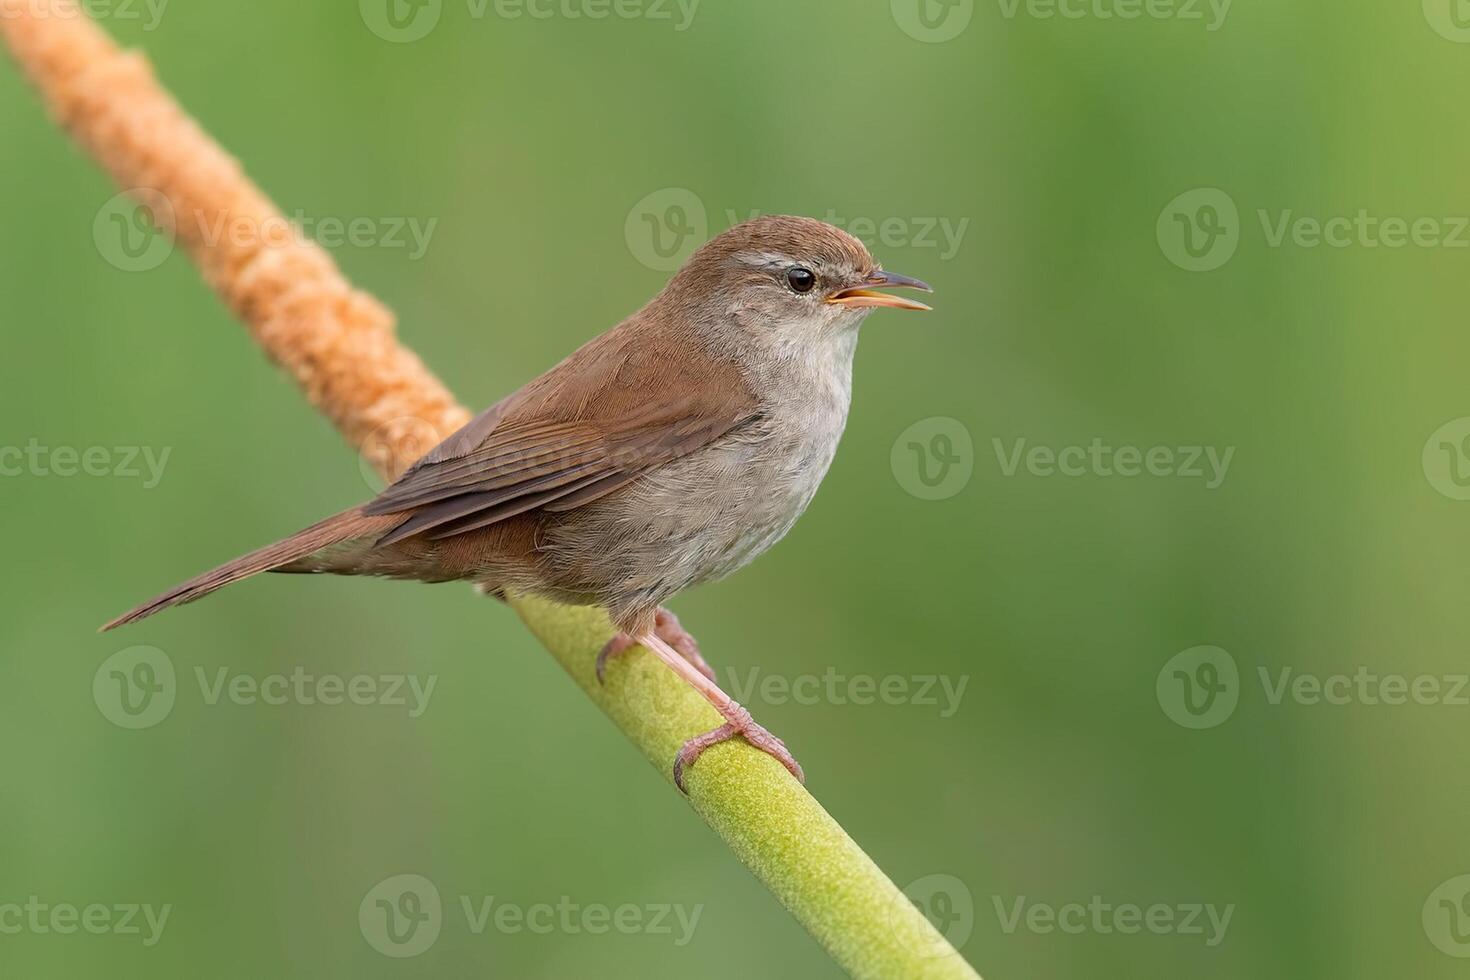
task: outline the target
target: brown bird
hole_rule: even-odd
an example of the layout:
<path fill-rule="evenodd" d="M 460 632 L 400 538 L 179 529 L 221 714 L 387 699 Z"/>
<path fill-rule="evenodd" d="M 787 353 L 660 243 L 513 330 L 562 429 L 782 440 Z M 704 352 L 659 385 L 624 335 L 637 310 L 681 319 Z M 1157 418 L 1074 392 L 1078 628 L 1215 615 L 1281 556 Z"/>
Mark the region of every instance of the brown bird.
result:
<path fill-rule="evenodd" d="M 651 650 L 712 703 L 727 723 L 684 744 L 674 763 L 676 784 L 705 748 L 738 735 L 779 760 L 800 780 L 803 772 L 784 745 L 718 687 L 694 640 L 662 604 L 689 586 L 724 577 L 747 564 L 784 536 L 807 507 L 833 459 L 848 413 L 857 328 L 875 307 L 928 310 L 926 305 L 875 290 L 886 287 L 930 288 L 919 280 L 882 271 L 860 240 L 828 224 L 801 217 L 763 217 L 736 226 L 703 245 L 657 296 L 641 310 L 482 414 L 430 452 L 376 498 L 192 579 L 106 624 L 103 631 L 134 622 L 263 571 L 371 575 L 431 582 L 470 580 L 491 594 L 526 593 L 606 609 L 618 633 L 598 657 L 599 680 L 609 659 L 638 644 Z"/>

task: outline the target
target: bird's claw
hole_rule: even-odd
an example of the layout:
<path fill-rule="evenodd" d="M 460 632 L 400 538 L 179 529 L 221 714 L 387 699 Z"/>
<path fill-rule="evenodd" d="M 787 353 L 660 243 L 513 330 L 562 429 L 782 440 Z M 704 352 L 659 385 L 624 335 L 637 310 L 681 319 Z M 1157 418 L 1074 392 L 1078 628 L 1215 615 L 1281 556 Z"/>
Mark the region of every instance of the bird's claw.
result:
<path fill-rule="evenodd" d="M 726 723 L 711 731 L 689 740 L 682 747 L 674 763 L 673 775 L 676 786 L 687 795 L 684 777 L 686 772 L 707 748 L 738 736 L 743 737 L 748 744 L 776 759 L 801 783 L 805 782 L 803 770 L 782 740 L 763 727 L 755 723 L 748 710 L 735 703 Z"/>

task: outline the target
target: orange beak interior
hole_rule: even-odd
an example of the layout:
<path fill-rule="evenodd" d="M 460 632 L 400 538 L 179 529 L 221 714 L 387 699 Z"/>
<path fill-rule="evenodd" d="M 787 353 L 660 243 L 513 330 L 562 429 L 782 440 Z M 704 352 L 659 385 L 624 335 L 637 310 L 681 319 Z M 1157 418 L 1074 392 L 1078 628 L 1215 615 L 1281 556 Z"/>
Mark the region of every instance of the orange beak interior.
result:
<path fill-rule="evenodd" d="M 920 280 L 879 270 L 868 277 L 863 286 L 841 290 L 828 297 L 826 302 L 853 308 L 888 308 L 921 311 L 930 311 L 932 307 L 920 302 L 878 291 L 881 288 L 909 288 L 932 292 L 932 287 Z"/>

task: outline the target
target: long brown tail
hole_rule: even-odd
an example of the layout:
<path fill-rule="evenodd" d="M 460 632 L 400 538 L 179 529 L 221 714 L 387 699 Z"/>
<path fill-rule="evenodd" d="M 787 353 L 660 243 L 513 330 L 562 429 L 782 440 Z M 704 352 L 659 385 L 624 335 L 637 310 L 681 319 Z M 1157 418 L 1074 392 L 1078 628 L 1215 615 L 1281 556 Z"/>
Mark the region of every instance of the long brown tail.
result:
<path fill-rule="evenodd" d="M 257 550 L 195 577 L 156 597 L 104 625 L 98 632 L 105 632 L 143 619 L 165 609 L 195 601 L 224 587 L 256 574 L 281 568 L 331 546 L 359 537 L 380 535 L 402 520 L 403 515 L 365 516 L 361 507 L 355 507 L 317 523 L 283 540 Z"/>

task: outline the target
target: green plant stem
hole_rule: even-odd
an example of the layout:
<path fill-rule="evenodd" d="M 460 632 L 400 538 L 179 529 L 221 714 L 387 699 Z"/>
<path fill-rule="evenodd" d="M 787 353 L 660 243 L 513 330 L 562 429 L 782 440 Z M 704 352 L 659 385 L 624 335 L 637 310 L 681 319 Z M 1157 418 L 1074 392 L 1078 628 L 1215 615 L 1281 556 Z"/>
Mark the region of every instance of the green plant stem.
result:
<path fill-rule="evenodd" d="M 735 854 L 853 977 L 889 980 L 976 978 L 976 973 L 825 810 L 777 761 L 738 740 L 711 747 L 686 776 L 690 803 Z M 574 609 L 522 596 L 511 601 L 521 618 L 570 675 L 672 785 L 671 763 L 684 740 L 722 723 L 714 709 L 653 656 L 640 649 L 611 662 L 605 686 L 595 678 L 595 655 L 613 632 L 601 610 Z"/>

